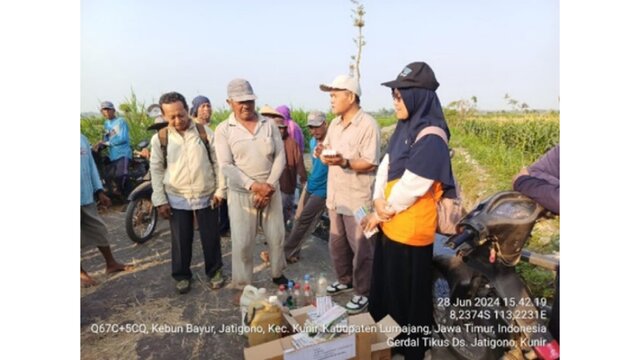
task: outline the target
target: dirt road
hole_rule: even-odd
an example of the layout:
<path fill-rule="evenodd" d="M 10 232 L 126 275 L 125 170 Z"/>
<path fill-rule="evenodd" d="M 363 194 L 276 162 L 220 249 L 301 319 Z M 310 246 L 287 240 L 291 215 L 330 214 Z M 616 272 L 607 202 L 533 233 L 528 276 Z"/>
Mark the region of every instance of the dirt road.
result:
<path fill-rule="evenodd" d="M 155 236 L 145 244 L 137 245 L 127 238 L 124 228 L 124 213 L 114 210 L 101 214 L 109 229 L 112 248 L 116 258 L 121 262 L 134 263 L 136 267 L 135 271 L 108 276 L 104 274 L 104 260 L 97 250 L 82 251 L 82 266 L 98 281 L 99 285 L 81 290 L 81 359 L 243 359 L 243 350 L 248 344 L 246 338 L 236 332 L 222 332 L 222 326 L 240 326 L 239 298 L 241 291 L 227 287 L 214 291 L 207 286 L 199 235 L 195 235 L 192 268 L 194 275 L 191 292 L 181 296 L 175 291 L 171 271 L 170 234 L 168 222 L 161 219 Z M 314 237 L 303 245 L 301 262 L 286 267 L 285 275 L 299 283 L 306 273 L 318 274 L 324 272 L 331 282 L 335 279 L 329 257 L 327 244 L 325 240 Z M 270 294 L 275 294 L 277 288 L 271 281 L 269 269 L 260 259 L 258 253 L 266 247 L 260 235 L 257 240 L 254 261 L 254 286 L 265 287 Z M 228 280 L 231 274 L 231 242 L 229 237 L 222 237 L 223 273 Z M 334 298 L 339 303 L 344 306 L 351 296 L 347 293 Z M 209 332 L 195 332 L 194 327 L 198 328 Z"/>

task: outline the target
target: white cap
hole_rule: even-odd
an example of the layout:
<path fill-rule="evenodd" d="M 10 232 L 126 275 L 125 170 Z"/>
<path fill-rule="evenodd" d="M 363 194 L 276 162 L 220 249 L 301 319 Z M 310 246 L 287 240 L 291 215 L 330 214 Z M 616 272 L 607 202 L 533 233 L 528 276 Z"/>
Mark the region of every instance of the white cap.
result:
<path fill-rule="evenodd" d="M 361 96 L 361 90 L 358 81 L 354 78 L 348 75 L 339 75 L 332 81 L 331 85 L 321 84 L 320 87 L 321 90 L 327 92 L 338 90 L 346 90 L 350 91 L 355 94 L 359 97 Z"/>

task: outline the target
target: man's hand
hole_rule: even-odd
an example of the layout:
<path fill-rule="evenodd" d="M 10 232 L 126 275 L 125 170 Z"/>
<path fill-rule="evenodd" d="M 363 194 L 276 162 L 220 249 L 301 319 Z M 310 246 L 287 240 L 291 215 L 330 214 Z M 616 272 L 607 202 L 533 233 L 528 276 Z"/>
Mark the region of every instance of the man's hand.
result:
<path fill-rule="evenodd" d="M 158 212 L 162 218 L 166 219 L 170 219 L 170 218 L 172 214 L 169 204 L 164 204 L 157 207 L 158 211 Z"/>
<path fill-rule="evenodd" d="M 263 196 L 256 194 L 254 194 L 253 199 L 253 204 L 255 208 L 260 209 L 261 209 L 267 206 L 270 201 L 271 197 L 269 196 Z"/>
<path fill-rule="evenodd" d="M 135 150 L 134 153 L 136 155 L 142 158 L 149 159 L 150 157 L 150 153 L 149 149 L 145 148 L 143 148 L 143 149 L 139 151 Z"/>
<path fill-rule="evenodd" d="M 274 187 L 267 183 L 255 182 L 251 187 L 250 191 L 256 195 L 263 197 L 271 196 L 275 191 Z"/>
<path fill-rule="evenodd" d="M 512 180 L 512 188 L 515 184 L 515 183 L 519 177 L 524 176 L 528 176 L 529 174 L 528 169 L 527 167 L 523 167 L 518 174 L 515 175 Z"/>
<path fill-rule="evenodd" d="M 344 161 L 342 154 L 338 153 L 337 152 L 335 156 L 321 156 L 321 159 L 324 164 L 331 166 L 342 166 Z"/>
<path fill-rule="evenodd" d="M 213 203 L 213 206 L 217 208 L 218 207 L 222 204 L 225 199 L 214 195 L 213 194 L 211 199 Z"/>
<path fill-rule="evenodd" d="M 98 141 L 100 142 L 95 143 L 92 148 L 95 152 L 99 151 L 100 146 L 104 144 L 104 142 L 102 141 Z"/>
<path fill-rule="evenodd" d="M 372 213 L 366 216 L 361 220 L 360 225 L 362 228 L 364 232 L 368 232 L 376 228 L 381 221 Z"/>
<path fill-rule="evenodd" d="M 110 207 L 111 205 L 111 201 L 109 197 L 102 191 L 98 193 L 98 201 L 100 205 L 106 207 Z"/>
<path fill-rule="evenodd" d="M 324 149 L 324 145 L 322 143 L 318 143 L 320 144 L 317 144 L 314 150 L 314 157 L 319 158 L 321 158 L 321 154 Z"/>

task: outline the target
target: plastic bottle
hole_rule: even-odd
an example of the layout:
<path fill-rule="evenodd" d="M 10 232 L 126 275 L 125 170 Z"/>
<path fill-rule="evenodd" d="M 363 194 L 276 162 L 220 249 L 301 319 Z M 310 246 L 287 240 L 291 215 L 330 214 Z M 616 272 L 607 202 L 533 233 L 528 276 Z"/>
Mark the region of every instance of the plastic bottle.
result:
<path fill-rule="evenodd" d="M 262 299 L 251 304 L 248 311 L 250 315 L 249 326 L 253 329 L 248 334 L 249 345 L 253 346 L 273 340 L 278 339 L 281 335 L 276 331 L 270 331 L 271 326 L 279 327 L 283 324 L 282 309 L 277 303 L 278 301 L 276 296 L 271 296 L 268 301 L 266 299 Z"/>
<path fill-rule="evenodd" d="M 310 305 L 315 305 L 315 297 L 311 288 L 310 284 L 306 283 L 304 287 L 303 297 L 304 299 L 304 304 L 305 306 Z"/>
<path fill-rule="evenodd" d="M 258 289 L 255 287 L 251 285 L 246 285 L 243 290 L 240 300 L 240 303 L 241 307 L 248 307 L 253 301 L 257 300 L 259 296 Z"/>
<path fill-rule="evenodd" d="M 327 295 L 326 291 L 328 284 L 328 282 L 324 274 L 325 273 L 321 273 L 319 277 L 318 277 L 316 293 L 317 296 L 325 296 Z"/>
<path fill-rule="evenodd" d="M 281 306 L 287 306 L 287 295 L 284 284 L 283 284 L 281 285 L 280 285 L 278 290 L 277 293 L 277 298 Z"/>
<path fill-rule="evenodd" d="M 255 302 L 263 300 L 267 300 L 266 295 L 266 288 L 261 288 L 259 289 L 251 285 L 246 285 L 243 291 L 240 299 L 241 315 L 241 319 L 244 323 L 246 316 L 247 312 L 250 305 Z"/>
<path fill-rule="evenodd" d="M 302 307 L 304 306 L 304 302 L 300 288 L 300 284 L 295 284 L 293 296 L 294 302 L 294 308 Z"/>
<path fill-rule="evenodd" d="M 277 296 L 269 296 L 268 300 L 269 304 L 273 305 L 277 305 L 279 302 Z"/>
<path fill-rule="evenodd" d="M 314 287 L 312 282 L 312 278 L 310 274 L 305 274 L 304 277 L 303 290 L 308 284 L 313 292 L 314 288 L 313 290 Z"/>
<path fill-rule="evenodd" d="M 295 307 L 293 296 L 293 294 L 294 288 L 293 290 L 294 284 L 293 286 L 294 282 L 291 280 L 289 280 L 287 290 L 287 305 L 289 308 L 290 309 L 294 309 Z"/>

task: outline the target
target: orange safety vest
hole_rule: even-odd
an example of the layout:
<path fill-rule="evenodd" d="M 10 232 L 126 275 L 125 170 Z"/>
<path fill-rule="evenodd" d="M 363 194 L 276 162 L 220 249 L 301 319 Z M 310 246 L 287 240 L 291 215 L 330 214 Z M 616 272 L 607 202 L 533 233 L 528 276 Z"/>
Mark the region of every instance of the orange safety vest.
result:
<path fill-rule="evenodd" d="M 381 223 L 382 231 L 388 238 L 397 242 L 412 246 L 426 246 L 434 243 L 437 224 L 437 202 L 441 197 L 443 193 L 441 182 L 435 180 L 431 187 L 425 194 L 418 198 L 414 204 L 404 211 L 396 214 L 390 221 Z M 385 189 L 385 199 L 388 199 L 393 187 L 400 179 L 396 179 L 387 183 Z"/>

